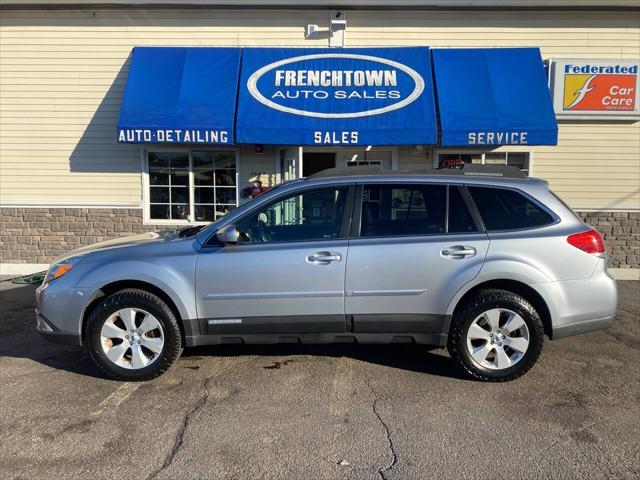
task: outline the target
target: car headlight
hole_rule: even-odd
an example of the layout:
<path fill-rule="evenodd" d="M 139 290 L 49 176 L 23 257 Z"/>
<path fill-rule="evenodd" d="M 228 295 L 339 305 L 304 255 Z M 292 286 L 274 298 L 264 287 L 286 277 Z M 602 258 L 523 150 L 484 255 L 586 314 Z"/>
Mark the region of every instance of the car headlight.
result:
<path fill-rule="evenodd" d="M 45 284 L 60 277 L 75 267 L 85 256 L 75 256 L 61 261 L 51 265 L 48 271 L 43 283 Z"/>

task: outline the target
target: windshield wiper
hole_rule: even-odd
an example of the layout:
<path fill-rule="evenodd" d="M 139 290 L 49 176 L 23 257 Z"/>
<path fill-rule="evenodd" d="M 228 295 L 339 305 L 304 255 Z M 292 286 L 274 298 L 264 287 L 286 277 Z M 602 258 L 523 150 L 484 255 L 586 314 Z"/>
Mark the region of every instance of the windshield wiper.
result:
<path fill-rule="evenodd" d="M 205 225 L 199 225 L 195 226 L 187 227 L 181 230 L 179 230 L 178 234 L 179 238 L 184 238 L 193 236 L 199 232 Z"/>

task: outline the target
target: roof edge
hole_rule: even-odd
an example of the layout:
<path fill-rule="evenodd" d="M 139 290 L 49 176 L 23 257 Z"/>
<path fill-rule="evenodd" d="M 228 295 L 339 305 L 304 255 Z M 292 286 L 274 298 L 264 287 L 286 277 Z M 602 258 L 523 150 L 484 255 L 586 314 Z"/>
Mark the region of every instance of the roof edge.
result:
<path fill-rule="evenodd" d="M 258 0 L 237 1 L 231 0 L 190 0 L 183 2 L 176 0 L 83 0 L 0 0 L 0 10 L 83 10 L 174 9 L 269 10 L 334 10 L 339 9 L 352 10 L 439 11 L 618 11 L 640 11 L 640 6 L 636 0 L 530 0 L 525 2 L 514 0 L 435 0 L 431 1 L 407 0 L 382 1 L 378 0 L 312 0 L 302 3 L 295 0 L 282 0 L 278 1 Z"/>

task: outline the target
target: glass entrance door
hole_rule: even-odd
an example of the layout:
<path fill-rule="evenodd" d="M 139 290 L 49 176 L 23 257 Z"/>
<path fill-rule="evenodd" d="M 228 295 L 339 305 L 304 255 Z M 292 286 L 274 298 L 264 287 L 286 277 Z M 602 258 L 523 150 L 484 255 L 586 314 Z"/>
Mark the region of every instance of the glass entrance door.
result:
<path fill-rule="evenodd" d="M 302 177 L 302 147 L 293 147 L 280 150 L 280 174 L 282 182 L 300 178 Z"/>
<path fill-rule="evenodd" d="M 308 177 L 324 170 L 336 167 L 336 152 L 303 152 L 303 176 Z"/>

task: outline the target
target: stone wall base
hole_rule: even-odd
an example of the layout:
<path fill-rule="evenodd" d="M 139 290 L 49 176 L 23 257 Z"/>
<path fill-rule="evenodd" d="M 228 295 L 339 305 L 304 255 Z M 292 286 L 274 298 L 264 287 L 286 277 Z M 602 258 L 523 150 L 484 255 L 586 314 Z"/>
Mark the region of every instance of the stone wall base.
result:
<path fill-rule="evenodd" d="M 113 208 L 0 208 L 0 263 L 49 263 L 55 258 L 72 250 L 95 243 L 120 237 L 128 236 L 171 227 L 169 226 L 143 225 L 143 209 Z"/>
<path fill-rule="evenodd" d="M 143 225 L 142 210 L 122 208 L 0 208 L 0 263 L 21 263 L 40 264 L 49 263 L 55 258 L 69 251 L 97 242 L 171 227 L 154 225 Z M 582 219 L 602 233 L 606 243 L 609 266 L 613 268 L 640 268 L 640 212 L 577 212 Z"/>
<path fill-rule="evenodd" d="M 608 262 L 608 266 L 612 268 L 636 268 L 640 267 L 640 212 L 577 212 L 580 218 L 585 222 L 600 232 L 604 238 L 607 254 Z"/>

